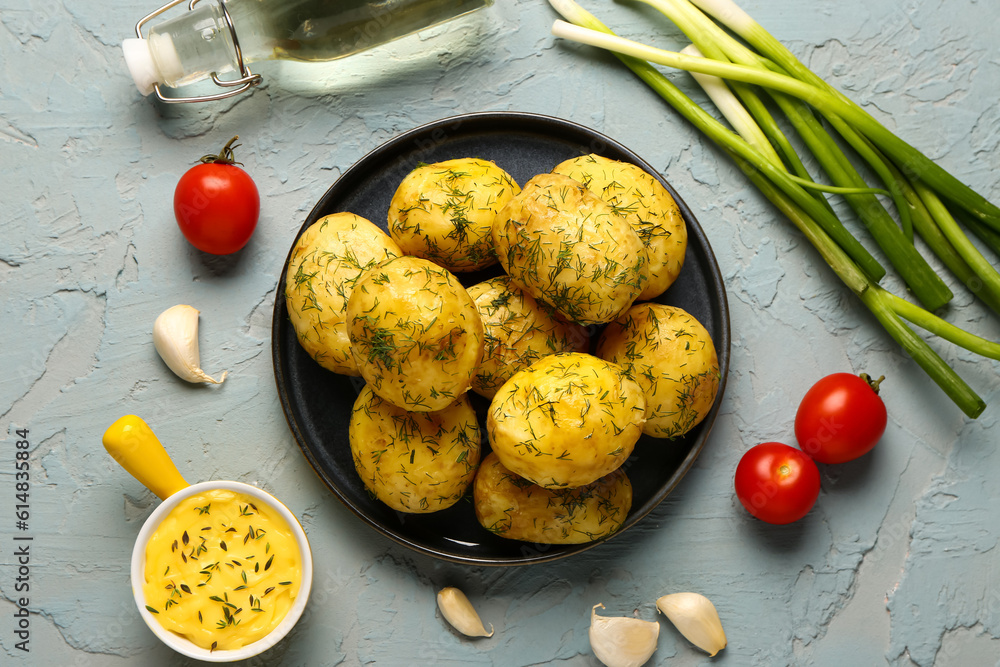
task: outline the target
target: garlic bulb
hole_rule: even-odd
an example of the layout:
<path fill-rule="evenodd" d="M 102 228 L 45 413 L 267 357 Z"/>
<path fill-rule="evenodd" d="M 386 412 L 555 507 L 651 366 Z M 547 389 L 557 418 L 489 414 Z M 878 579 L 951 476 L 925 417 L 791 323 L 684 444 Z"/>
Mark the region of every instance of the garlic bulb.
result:
<path fill-rule="evenodd" d="M 224 371 L 218 381 L 211 377 L 200 368 L 200 357 L 198 339 L 198 323 L 199 311 L 188 305 L 176 305 L 166 310 L 157 317 L 153 327 L 153 339 L 156 350 L 169 368 L 182 379 L 192 383 L 203 382 L 221 384 L 228 373 Z"/>
<path fill-rule="evenodd" d="M 607 667 L 639 667 L 647 662 L 656 650 L 659 631 L 659 623 L 628 617 L 603 617 L 596 614 L 597 607 L 604 608 L 603 603 L 593 606 L 589 634 L 590 643 L 596 657 Z"/>
<path fill-rule="evenodd" d="M 491 637 L 494 633 L 492 624 L 489 632 L 487 632 L 480 618 L 467 597 L 461 590 L 453 587 L 446 587 L 437 593 L 437 602 L 443 616 L 454 628 L 466 636 L 475 637 Z"/>
<path fill-rule="evenodd" d="M 656 603 L 658 609 L 675 625 L 682 635 L 699 648 L 714 656 L 728 644 L 716 607 L 706 597 L 697 593 L 683 592 L 660 597 Z"/>

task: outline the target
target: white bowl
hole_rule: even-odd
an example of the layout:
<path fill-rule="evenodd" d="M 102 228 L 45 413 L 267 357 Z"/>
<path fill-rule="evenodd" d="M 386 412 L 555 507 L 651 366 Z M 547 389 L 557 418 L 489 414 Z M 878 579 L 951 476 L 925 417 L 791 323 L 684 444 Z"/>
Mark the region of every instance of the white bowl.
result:
<path fill-rule="evenodd" d="M 131 562 L 131 578 L 133 595 L 139 611 L 145 623 L 161 641 L 182 655 L 208 662 L 230 662 L 246 659 L 259 654 L 274 646 L 293 628 L 305 609 L 311 589 L 313 574 L 313 560 L 308 540 L 303 528 L 295 516 L 285 505 L 269 494 L 251 485 L 232 481 L 212 481 L 193 484 L 171 495 L 157 507 L 145 522 L 136 539 Z M 250 496 L 271 507 L 282 516 L 294 532 L 302 559 L 300 588 L 294 603 L 280 623 L 263 638 L 237 649 L 210 651 L 168 630 L 147 610 L 143 589 L 146 546 L 153 533 L 168 514 L 182 501 L 194 495 L 214 489 L 230 490 Z"/>

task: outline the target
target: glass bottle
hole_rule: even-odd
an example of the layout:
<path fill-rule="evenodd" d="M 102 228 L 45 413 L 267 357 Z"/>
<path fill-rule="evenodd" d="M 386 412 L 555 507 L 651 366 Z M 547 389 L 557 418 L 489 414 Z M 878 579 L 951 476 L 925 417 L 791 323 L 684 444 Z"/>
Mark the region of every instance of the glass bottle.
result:
<path fill-rule="evenodd" d="M 494 0 L 219 0 L 189 1 L 189 11 L 149 28 L 146 38 L 141 35 L 142 24 L 186 0 L 175 0 L 139 21 L 136 27 L 137 38 L 123 40 L 126 63 L 141 93 L 147 95 L 155 91 L 160 99 L 169 102 L 197 101 L 227 97 L 259 84 L 262 77 L 249 71 L 248 63 L 274 59 L 307 62 L 334 60 L 357 53 L 490 5 Z M 162 96 L 159 86 L 179 87 L 210 78 L 228 91 L 192 98 Z M 235 71 L 241 78 L 223 80 L 217 75 Z"/>

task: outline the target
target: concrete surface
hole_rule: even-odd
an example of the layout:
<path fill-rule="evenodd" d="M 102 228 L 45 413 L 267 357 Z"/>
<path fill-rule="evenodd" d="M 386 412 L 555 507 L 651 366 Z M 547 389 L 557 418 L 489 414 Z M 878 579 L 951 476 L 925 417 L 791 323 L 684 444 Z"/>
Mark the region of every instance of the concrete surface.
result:
<path fill-rule="evenodd" d="M 259 485 L 279 496 L 304 520 L 317 557 L 317 578 L 307 615 L 291 636 L 252 665 L 597 665 L 586 639 L 590 608 L 604 602 L 607 614 L 655 619 L 654 597 L 677 590 L 699 590 L 717 603 L 730 643 L 714 660 L 697 651 L 664 621 L 654 664 L 972 666 L 997 664 L 1000 653 L 1000 466 L 998 365 L 940 343 L 937 347 L 990 405 L 978 420 L 966 419 L 880 329 L 794 230 L 750 187 L 739 171 L 611 57 L 555 41 L 547 32 L 555 13 L 541 0 L 504 0 L 477 16 L 341 63 L 311 66 L 262 64 L 267 83 L 252 94 L 220 103 L 167 109 L 139 96 L 125 71 L 119 45 L 154 2 L 0 0 L 0 158 L 2 165 L 0 412 L 4 435 L 0 463 L 0 663 L 7 665 L 187 665 L 155 639 L 133 608 L 127 567 L 134 536 L 158 500 L 117 466 L 99 444 L 104 429 L 120 415 L 134 411 L 151 423 L 188 479 L 235 479 Z M 478 569 L 440 562 L 396 546 L 361 523 L 319 482 L 296 447 L 277 402 L 268 341 L 276 281 L 291 240 L 309 209 L 343 170 L 380 143 L 425 121 L 478 110 L 519 110 L 559 116 L 593 127 L 633 148 L 664 172 L 705 226 L 728 284 L 734 340 L 728 390 L 708 447 L 676 492 L 627 535 L 569 560 L 522 568 Z M 812 66 L 889 126 L 994 201 L 1000 201 L 1000 50 L 995 39 L 1000 7 L 994 0 L 751 0 L 743 6 Z M 771 527 L 748 517 L 734 498 L 731 475 L 743 450 L 763 440 L 790 440 L 794 407 L 811 383 L 828 372 L 863 369 L 888 376 L 883 392 L 891 418 L 884 439 L 871 456 L 823 471 L 821 498 L 809 517 L 787 528 Z M 174 185 L 194 157 L 216 150 L 235 133 L 241 135 L 240 158 L 262 189 L 261 222 L 249 246 L 234 258 L 209 258 L 192 249 L 177 231 L 170 205 Z M 201 359 L 207 372 L 232 374 L 220 388 L 185 385 L 165 368 L 150 343 L 152 321 L 165 308 L 183 301 L 201 309 Z M 446 584 L 464 588 L 497 634 L 471 642 L 451 632 L 435 609 L 434 592 Z M 679 48 L 678 33 L 636 4 L 590 2 L 585 4 L 625 34 Z M 27 531 L 15 530 L 15 453 L 18 428 L 30 430 L 30 519 Z M 999 324 L 959 288 L 948 318 L 987 338 L 1000 339 Z M 30 536 L 29 591 L 18 591 L 17 537 Z M 28 597 L 30 653 L 17 649 L 18 599 Z M 687 75 L 670 75 L 687 88 Z"/>

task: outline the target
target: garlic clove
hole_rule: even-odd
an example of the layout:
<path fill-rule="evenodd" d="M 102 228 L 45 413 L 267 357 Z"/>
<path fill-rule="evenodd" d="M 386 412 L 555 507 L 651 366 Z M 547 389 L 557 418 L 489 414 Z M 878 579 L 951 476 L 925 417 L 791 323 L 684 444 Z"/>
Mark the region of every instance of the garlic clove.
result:
<path fill-rule="evenodd" d="M 656 603 L 657 608 L 674 624 L 684 637 L 699 648 L 714 656 L 727 645 L 726 637 L 716 608 L 708 598 L 697 593 L 683 592 L 660 597 Z"/>
<path fill-rule="evenodd" d="M 647 662 L 656 650 L 659 631 L 660 627 L 659 623 L 628 617 L 606 617 L 595 614 L 597 607 L 604 608 L 603 603 L 593 606 L 589 634 L 591 647 L 596 657 L 607 667 L 639 667 Z"/>
<path fill-rule="evenodd" d="M 495 633 L 492 624 L 489 632 L 487 632 L 478 614 L 465 594 L 459 589 L 452 587 L 445 587 L 437 593 L 437 604 L 443 616 L 456 630 L 469 637 L 491 637 Z"/>
<path fill-rule="evenodd" d="M 153 331 L 153 339 L 155 348 L 168 367 L 181 378 L 192 383 L 204 382 L 219 384 L 225 380 L 227 372 L 223 372 L 221 378 L 216 380 L 205 373 L 200 367 L 200 357 L 198 339 L 198 324 L 199 310 L 184 304 L 174 306 L 161 313 L 154 322 Z"/>

